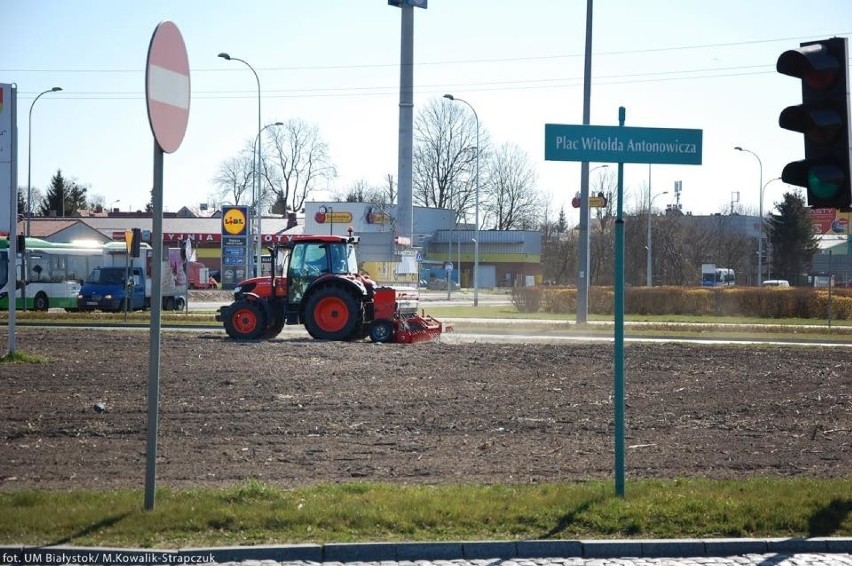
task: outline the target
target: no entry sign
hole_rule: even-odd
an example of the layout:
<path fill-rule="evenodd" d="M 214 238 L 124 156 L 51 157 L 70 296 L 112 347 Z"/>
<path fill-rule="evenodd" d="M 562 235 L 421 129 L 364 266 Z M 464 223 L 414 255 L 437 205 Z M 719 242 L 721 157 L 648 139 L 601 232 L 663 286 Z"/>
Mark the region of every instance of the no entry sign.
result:
<path fill-rule="evenodd" d="M 162 22 L 156 27 L 149 46 L 146 73 L 146 97 L 149 122 L 154 136 L 160 148 L 166 153 L 171 153 L 177 150 L 184 137 L 188 121 L 190 102 L 190 77 L 188 59 L 185 44 L 178 28 L 173 22 L 167 20 Z"/>

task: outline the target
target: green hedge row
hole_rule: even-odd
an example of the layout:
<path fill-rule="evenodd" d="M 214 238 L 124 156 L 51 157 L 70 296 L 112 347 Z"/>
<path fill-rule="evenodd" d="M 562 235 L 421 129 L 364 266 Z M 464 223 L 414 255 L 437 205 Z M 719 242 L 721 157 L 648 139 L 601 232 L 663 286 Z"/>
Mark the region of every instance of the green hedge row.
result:
<path fill-rule="evenodd" d="M 670 286 L 672 287 L 627 287 L 625 294 L 625 314 L 650 315 L 742 316 L 771 318 L 807 318 L 822 319 L 828 317 L 829 299 L 828 289 L 818 288 L 768 288 L 746 287 L 712 288 Z M 576 313 L 577 305 L 577 288 L 557 287 L 519 287 L 512 290 L 512 302 L 520 312 Z M 614 291 L 612 287 L 592 287 L 589 292 L 588 309 L 590 313 L 612 315 L 614 306 Z M 852 289 L 833 289 L 831 303 L 832 319 L 852 319 Z"/>

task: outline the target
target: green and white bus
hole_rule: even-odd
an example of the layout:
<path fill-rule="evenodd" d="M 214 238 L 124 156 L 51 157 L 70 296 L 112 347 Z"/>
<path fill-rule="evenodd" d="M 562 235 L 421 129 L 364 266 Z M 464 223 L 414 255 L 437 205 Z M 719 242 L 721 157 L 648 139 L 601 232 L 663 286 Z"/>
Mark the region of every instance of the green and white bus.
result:
<path fill-rule="evenodd" d="M 49 308 L 77 309 L 77 298 L 83 282 L 91 270 L 102 265 L 104 245 L 98 242 L 55 243 L 35 238 L 25 238 L 24 262 L 20 251 L 15 261 L 16 279 L 19 283 L 18 288 L 14 293 L 16 297 L 16 309 L 31 309 L 45 311 Z M 9 262 L 9 238 L 0 238 L 0 310 L 8 310 L 9 304 L 8 276 Z"/>

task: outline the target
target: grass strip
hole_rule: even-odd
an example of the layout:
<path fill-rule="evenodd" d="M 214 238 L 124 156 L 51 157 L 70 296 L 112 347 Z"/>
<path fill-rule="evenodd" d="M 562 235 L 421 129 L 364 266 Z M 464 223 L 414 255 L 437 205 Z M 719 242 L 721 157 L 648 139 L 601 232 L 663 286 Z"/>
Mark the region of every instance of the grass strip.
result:
<path fill-rule="evenodd" d="M 353 483 L 282 489 L 253 480 L 237 486 L 219 489 L 158 490 L 154 511 L 144 511 L 142 490 L 57 492 L 25 490 L 0 491 L 0 544 L 108 546 L 170 549 L 189 546 L 207 546 L 342 542 L 646 538 L 791 537 L 852 536 L 852 479 L 756 478 L 744 480 L 713 480 L 697 479 L 628 481 L 625 499 L 616 497 L 610 481 L 530 485 L 393 485 L 377 483 Z"/>

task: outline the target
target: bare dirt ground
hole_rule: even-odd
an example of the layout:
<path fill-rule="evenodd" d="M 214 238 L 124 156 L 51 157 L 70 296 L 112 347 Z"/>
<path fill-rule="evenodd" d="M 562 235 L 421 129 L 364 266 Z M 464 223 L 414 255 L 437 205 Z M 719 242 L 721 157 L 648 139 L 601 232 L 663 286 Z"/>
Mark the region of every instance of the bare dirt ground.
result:
<path fill-rule="evenodd" d="M 538 482 L 613 477 L 613 347 L 608 344 L 547 345 L 322 343 L 308 339 L 279 338 L 269 342 L 239 343 L 229 341 L 223 332 L 166 332 L 162 338 L 157 486 L 224 486 L 255 478 L 280 486 L 367 480 L 401 483 L 494 482 Z M 636 478 L 783 476 L 846 477 L 852 475 L 852 372 L 847 348 L 816 348 L 629 344 L 626 353 L 627 475 Z M 0 364 L 0 489 L 144 487 L 147 413 L 148 332 L 19 328 L 17 351 L 47 357 L 45 364 Z M 0 346 L 6 352 L 5 331 Z M 106 412 L 94 410 L 102 402 Z"/>

